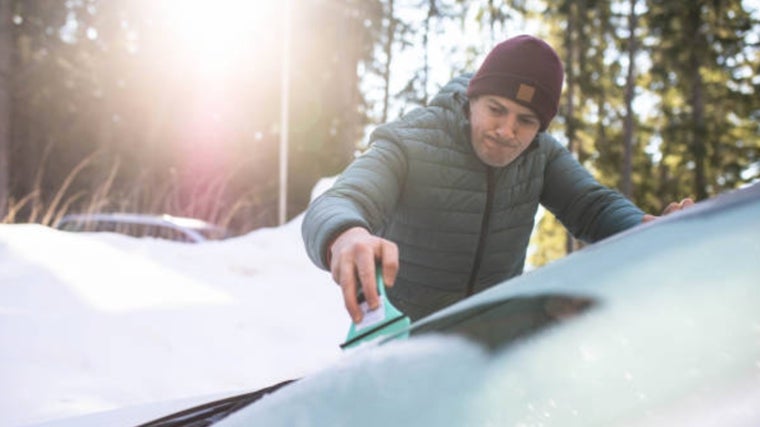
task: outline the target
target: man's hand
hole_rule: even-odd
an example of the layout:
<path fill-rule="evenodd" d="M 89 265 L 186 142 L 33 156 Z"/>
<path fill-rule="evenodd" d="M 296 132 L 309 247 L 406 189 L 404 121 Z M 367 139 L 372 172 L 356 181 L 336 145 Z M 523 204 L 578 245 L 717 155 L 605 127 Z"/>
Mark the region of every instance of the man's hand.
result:
<path fill-rule="evenodd" d="M 329 249 L 330 268 L 334 281 L 340 285 L 343 294 L 345 306 L 354 323 L 362 321 L 362 312 L 357 301 L 357 288 L 361 285 L 366 301 L 371 309 L 376 309 L 379 305 L 379 296 L 377 291 L 376 274 L 376 265 L 379 261 L 382 266 L 383 280 L 388 287 L 393 286 L 398 270 L 398 250 L 395 243 L 370 234 L 368 230 L 361 227 L 354 227 L 343 232 L 334 240 Z"/>
<path fill-rule="evenodd" d="M 690 198 L 686 198 L 678 202 L 671 202 L 663 211 L 662 216 L 681 210 L 694 205 L 694 201 Z M 646 214 L 641 221 L 645 223 L 659 218 L 659 216 L 652 215 L 650 214 Z"/>

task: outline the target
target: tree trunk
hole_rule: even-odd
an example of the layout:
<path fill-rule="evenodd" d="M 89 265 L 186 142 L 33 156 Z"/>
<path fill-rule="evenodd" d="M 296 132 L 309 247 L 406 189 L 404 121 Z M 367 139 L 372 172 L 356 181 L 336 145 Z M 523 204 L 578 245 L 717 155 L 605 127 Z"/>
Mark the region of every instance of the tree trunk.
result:
<path fill-rule="evenodd" d="M 396 25 L 396 19 L 394 15 L 394 0 L 388 0 L 388 18 L 389 20 L 386 34 L 386 38 L 384 48 L 385 57 L 386 61 L 384 65 L 383 75 L 384 83 L 383 112 L 382 112 L 381 123 L 385 123 L 388 119 L 388 112 L 390 99 L 390 72 L 392 64 L 393 54 L 393 44 L 395 39 Z"/>
<path fill-rule="evenodd" d="M 700 33 L 702 23 L 699 8 L 691 8 L 689 14 L 689 27 L 692 31 L 692 46 L 689 50 L 689 58 L 690 70 L 693 70 L 693 79 L 691 83 L 691 96 L 690 100 L 692 113 L 691 140 L 691 151 L 694 158 L 694 189 L 697 200 L 707 199 L 707 185 L 705 171 L 706 145 L 704 137 L 706 133 L 705 124 L 703 83 L 700 71 L 702 67 L 700 55 L 704 48 Z"/>
<path fill-rule="evenodd" d="M 621 190 L 623 194 L 632 199 L 633 195 L 632 172 L 632 165 L 634 130 L 634 113 L 632 105 L 634 97 L 635 85 L 635 60 L 637 49 L 637 43 L 635 34 L 637 25 L 636 6 L 637 0 L 630 0 L 629 29 L 628 52 L 628 66 L 625 93 L 625 102 L 626 114 L 624 122 L 624 146 L 623 167 L 621 179 Z"/>
<path fill-rule="evenodd" d="M 11 122 L 10 118 L 11 112 L 11 92 L 12 84 L 11 79 L 12 73 L 13 43 L 12 0 L 0 0 L 0 221 L 7 215 L 10 196 L 9 179 L 9 163 L 8 158 L 10 154 Z"/>
<path fill-rule="evenodd" d="M 436 3 L 436 0 L 429 0 L 428 5 L 428 12 L 424 21 L 423 38 L 423 45 L 424 59 L 421 84 L 423 91 L 421 99 L 423 105 L 427 105 L 429 96 L 428 93 L 428 86 L 430 70 L 429 59 L 429 51 L 430 47 L 429 45 L 430 27 L 432 19 L 438 15 Z"/>
<path fill-rule="evenodd" d="M 575 154 L 576 129 L 574 116 L 575 112 L 575 95 L 576 81 L 575 77 L 576 59 L 576 53 L 577 49 L 575 36 L 576 26 L 576 17 L 577 7 L 573 2 L 569 7 L 567 26 L 567 30 L 565 36 L 566 62 L 565 66 L 566 70 L 567 89 L 566 94 L 566 136 L 568 143 L 567 147 L 570 152 Z M 574 239 L 569 230 L 566 234 L 566 253 L 569 254 L 574 251 L 575 244 Z"/>

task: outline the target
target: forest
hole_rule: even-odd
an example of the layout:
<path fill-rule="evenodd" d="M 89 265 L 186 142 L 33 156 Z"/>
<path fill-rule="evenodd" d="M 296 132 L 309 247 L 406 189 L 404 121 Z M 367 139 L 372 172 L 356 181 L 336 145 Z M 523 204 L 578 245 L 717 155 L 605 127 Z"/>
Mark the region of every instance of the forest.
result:
<path fill-rule="evenodd" d="M 604 184 L 618 189 L 647 212 L 659 213 L 668 202 L 688 197 L 699 201 L 760 179 L 760 3 L 746 0 L 293 0 L 278 1 L 206 0 L 0 0 L 0 217 L 3 223 L 33 222 L 53 226 L 64 214 L 78 212 L 123 212 L 162 213 L 199 218 L 224 226 L 237 235 L 278 224 L 278 205 L 289 220 L 305 210 L 316 181 L 337 174 L 362 150 L 371 127 L 425 104 L 451 77 L 474 70 L 493 44 L 519 33 L 532 33 L 552 43 L 564 60 L 566 77 L 560 112 L 549 129 Z M 542 216 L 531 261 L 538 266 L 579 247 L 549 215 Z M 280 171 L 283 154 L 287 154 L 287 170 Z"/>

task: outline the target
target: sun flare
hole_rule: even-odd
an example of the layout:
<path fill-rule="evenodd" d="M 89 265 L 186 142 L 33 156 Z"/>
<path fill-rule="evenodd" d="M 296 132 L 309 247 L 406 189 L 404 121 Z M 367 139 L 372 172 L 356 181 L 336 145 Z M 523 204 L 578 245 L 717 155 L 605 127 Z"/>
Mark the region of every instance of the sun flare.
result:
<path fill-rule="evenodd" d="M 212 78 L 219 78 L 246 58 L 255 57 L 257 48 L 271 46 L 278 30 L 278 15 L 277 2 L 261 0 L 163 0 L 162 11 L 166 16 L 170 38 L 185 61 L 204 76 Z"/>

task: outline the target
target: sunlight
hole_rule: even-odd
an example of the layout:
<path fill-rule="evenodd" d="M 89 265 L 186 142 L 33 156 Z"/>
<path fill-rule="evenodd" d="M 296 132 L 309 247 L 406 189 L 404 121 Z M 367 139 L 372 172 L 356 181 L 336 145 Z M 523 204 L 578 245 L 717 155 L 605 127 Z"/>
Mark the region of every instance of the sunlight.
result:
<path fill-rule="evenodd" d="M 233 160 L 227 157 L 229 145 L 241 131 L 240 114 L 255 97 L 266 97 L 265 93 L 280 82 L 277 65 L 280 61 L 283 8 L 281 2 L 264 0 L 144 0 L 156 22 L 145 32 L 156 31 L 149 40 L 158 44 L 145 47 L 158 55 L 156 73 L 167 79 L 166 91 L 161 91 L 167 103 L 173 103 L 174 114 L 184 117 L 184 121 L 171 141 L 177 145 L 176 161 L 181 169 L 188 171 L 181 178 L 181 192 L 194 196 L 202 192 L 201 187 L 227 173 Z"/>
<path fill-rule="evenodd" d="M 171 38 L 186 61 L 205 78 L 220 78 L 251 54 L 254 48 L 270 47 L 276 38 L 278 19 L 277 2 L 254 0 L 164 0 L 160 6 L 162 15 L 167 17 Z"/>

